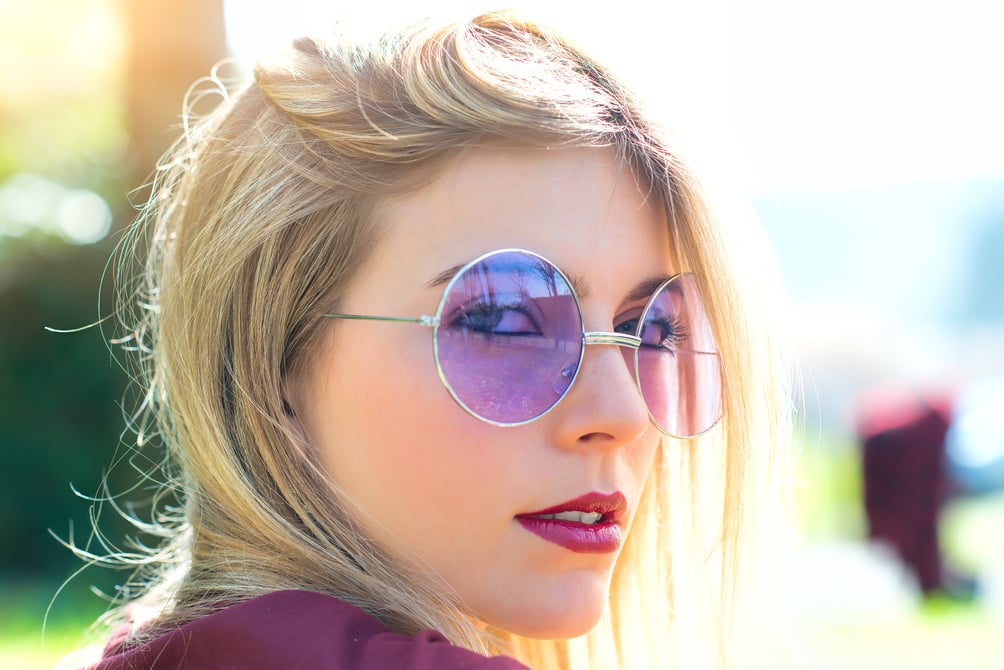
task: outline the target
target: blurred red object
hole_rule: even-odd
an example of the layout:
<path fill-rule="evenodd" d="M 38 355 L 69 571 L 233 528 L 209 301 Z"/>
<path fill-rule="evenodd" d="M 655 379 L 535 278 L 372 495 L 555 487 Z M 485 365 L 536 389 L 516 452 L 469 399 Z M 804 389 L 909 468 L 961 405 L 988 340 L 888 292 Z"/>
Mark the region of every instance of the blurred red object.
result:
<path fill-rule="evenodd" d="M 857 419 L 858 434 L 863 446 L 864 505 L 869 525 L 869 535 L 873 540 L 888 543 L 915 576 L 921 590 L 926 593 L 943 589 L 946 579 L 938 533 L 938 518 L 947 494 L 947 481 L 945 463 L 945 440 L 951 420 L 952 398 L 950 394 L 926 394 L 904 388 L 882 388 L 861 395 Z"/>

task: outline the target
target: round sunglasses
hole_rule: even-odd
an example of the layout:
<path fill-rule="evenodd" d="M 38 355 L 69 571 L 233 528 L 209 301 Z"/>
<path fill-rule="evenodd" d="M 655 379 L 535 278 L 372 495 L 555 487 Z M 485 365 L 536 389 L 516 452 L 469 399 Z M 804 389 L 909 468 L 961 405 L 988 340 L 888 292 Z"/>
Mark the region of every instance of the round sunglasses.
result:
<path fill-rule="evenodd" d="M 441 382 L 456 402 L 473 417 L 497 426 L 518 426 L 535 420 L 551 411 L 568 392 L 579 373 L 586 345 L 611 345 L 623 347 L 651 420 L 665 435 L 680 438 L 694 438 L 713 427 L 722 414 L 720 360 L 694 276 L 683 272 L 657 284 L 644 306 L 624 315 L 611 332 L 585 332 L 579 300 L 571 282 L 560 269 L 541 255 L 521 249 L 503 249 L 485 253 L 463 266 L 448 280 L 434 316 L 398 317 L 351 314 L 324 314 L 330 318 L 416 323 L 433 329 L 433 352 Z"/>

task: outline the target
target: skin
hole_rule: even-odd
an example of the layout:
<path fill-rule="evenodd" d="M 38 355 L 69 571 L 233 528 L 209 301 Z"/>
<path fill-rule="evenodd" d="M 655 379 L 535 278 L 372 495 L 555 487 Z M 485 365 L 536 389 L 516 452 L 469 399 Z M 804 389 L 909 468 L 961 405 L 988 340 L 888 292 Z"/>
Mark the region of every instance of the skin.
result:
<path fill-rule="evenodd" d="M 442 386 L 434 363 L 431 329 L 411 324 L 332 320 L 323 346 L 299 394 L 297 411 L 330 476 L 356 502 L 365 528 L 397 557 L 438 574 L 456 591 L 472 616 L 485 624 L 534 638 L 568 638 L 588 632 L 602 613 L 617 553 L 576 553 L 531 534 L 514 519 L 591 492 L 624 494 L 629 510 L 619 525 L 626 536 L 660 440 L 619 346 L 587 346 L 580 373 L 569 393 L 550 413 L 524 426 L 499 428 L 464 413 Z M 540 253 L 582 284 L 579 295 L 587 331 L 611 331 L 645 304 L 626 297 L 640 281 L 672 274 L 666 217 L 645 199 L 630 172 L 609 150 L 593 148 L 560 149 L 483 147 L 462 151 L 430 185 L 386 203 L 381 210 L 387 233 L 353 282 L 347 301 L 338 308 L 343 313 L 407 316 L 434 314 L 444 287 L 426 284 L 445 270 L 493 249 L 516 246 Z"/>

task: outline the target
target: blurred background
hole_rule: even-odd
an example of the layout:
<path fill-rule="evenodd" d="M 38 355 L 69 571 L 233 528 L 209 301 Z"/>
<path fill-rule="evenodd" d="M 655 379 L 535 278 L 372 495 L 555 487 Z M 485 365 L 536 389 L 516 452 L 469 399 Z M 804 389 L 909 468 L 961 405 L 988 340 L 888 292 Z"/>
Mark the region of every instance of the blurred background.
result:
<path fill-rule="evenodd" d="M 802 542 L 785 572 L 799 618 L 807 623 L 810 668 L 1000 668 L 1004 658 L 1004 165 L 1003 8 L 993 0 L 848 0 L 839 4 L 812 0 L 672 0 L 656 6 L 625 0 L 614 14 L 582 2 L 532 2 L 529 10 L 565 29 L 628 81 L 724 186 L 751 201 L 773 240 L 792 307 L 790 332 L 802 381 L 797 504 Z M 125 575 L 83 565 L 52 536 L 102 551 L 89 520 L 102 506 L 102 528 L 118 545 L 125 530 L 107 504 L 92 502 L 106 476 L 113 492 L 132 486 L 124 419 L 133 407 L 121 353 L 107 341 L 121 334 L 115 321 L 80 330 L 112 314 L 112 249 L 134 214 L 157 157 L 178 133 L 184 92 L 222 57 L 249 60 L 341 15 L 362 26 L 480 4 L 458 1 L 357 3 L 244 0 L 0 0 L 0 501 L 0 667 L 44 668 L 86 639 L 86 627 L 104 608 L 91 589 L 110 591 Z"/>

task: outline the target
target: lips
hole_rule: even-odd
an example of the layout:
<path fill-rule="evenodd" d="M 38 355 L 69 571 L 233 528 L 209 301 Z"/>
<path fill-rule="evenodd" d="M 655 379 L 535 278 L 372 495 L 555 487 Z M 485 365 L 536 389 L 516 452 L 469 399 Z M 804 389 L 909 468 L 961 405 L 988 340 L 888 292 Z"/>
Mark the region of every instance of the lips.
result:
<path fill-rule="evenodd" d="M 588 493 L 575 499 L 544 509 L 529 513 L 517 515 L 516 519 L 525 529 L 543 539 L 577 553 L 610 553 L 618 550 L 623 539 L 619 521 L 626 514 L 627 506 L 624 495 L 618 491 L 612 494 Z"/>

